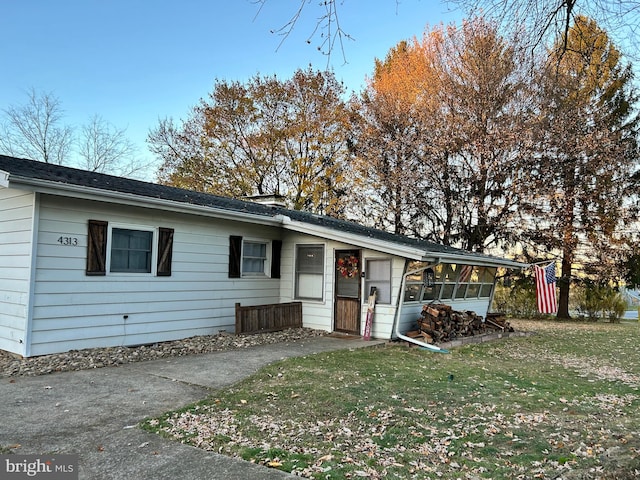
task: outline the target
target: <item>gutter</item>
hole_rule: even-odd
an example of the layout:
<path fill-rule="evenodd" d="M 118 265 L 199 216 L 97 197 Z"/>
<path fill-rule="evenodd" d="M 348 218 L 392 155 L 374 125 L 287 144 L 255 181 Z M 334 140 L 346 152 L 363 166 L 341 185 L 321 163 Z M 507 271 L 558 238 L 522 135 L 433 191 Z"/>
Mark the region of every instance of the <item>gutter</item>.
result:
<path fill-rule="evenodd" d="M 482 255 L 473 255 L 438 253 L 437 252 L 438 260 L 444 263 L 463 263 L 475 266 L 488 267 L 511 268 L 525 269 L 531 265 L 511 260 L 503 259 Z M 423 258 L 422 261 L 430 262 L 434 259 L 431 257 L 429 258 Z"/>
<path fill-rule="evenodd" d="M 426 266 L 415 270 L 404 272 L 399 293 L 398 304 L 394 318 L 394 325 L 393 329 L 396 337 L 408 342 L 415 344 L 421 347 L 437 353 L 450 353 L 448 350 L 440 348 L 435 345 L 424 342 L 402 335 L 399 331 L 399 321 L 402 305 L 404 303 L 402 298 L 404 294 L 405 286 L 407 277 L 433 267 L 442 262 L 438 259 Z"/>
<path fill-rule="evenodd" d="M 278 214 L 274 215 L 250 213 L 212 206 L 192 204 L 171 200 L 66 183 L 11 175 L 4 171 L 0 171 L 0 187 L 8 187 L 13 184 L 35 187 L 40 193 L 92 200 L 109 199 L 115 203 L 130 205 L 146 208 L 160 208 L 165 210 L 238 221 L 249 221 L 255 224 L 277 227 L 343 242 L 409 259 L 432 263 L 437 256 L 439 262 L 456 263 L 465 263 L 482 266 L 513 268 L 525 268 L 530 265 L 504 259 L 488 257 L 483 255 L 467 255 L 460 253 L 433 252 L 420 248 L 385 241 L 299 221 L 295 221 L 286 215 Z"/>
<path fill-rule="evenodd" d="M 431 263 L 437 259 L 436 263 L 463 263 L 478 266 L 510 268 L 525 268 L 529 265 L 518 262 L 479 254 L 451 253 L 433 251 L 423 248 L 409 246 L 367 237 L 361 235 L 344 232 L 334 229 L 294 220 L 285 215 L 276 215 L 273 219 L 279 219 L 283 228 L 301 233 L 333 239 L 373 250 L 380 251 L 408 259 Z"/>
<path fill-rule="evenodd" d="M 329 238 L 346 243 L 356 245 L 360 247 L 377 251 L 381 251 L 401 257 L 413 260 L 422 260 L 425 255 L 425 250 L 366 237 L 365 236 L 338 231 L 338 230 L 293 220 L 289 217 L 285 215 L 278 215 L 274 218 L 280 219 L 282 225 L 285 229 L 308 234 L 325 238 Z"/>
<path fill-rule="evenodd" d="M 211 217 L 221 218 L 227 220 L 249 220 L 253 223 L 274 226 L 281 226 L 281 220 L 275 216 L 269 216 L 237 211 L 211 206 L 205 206 L 146 196 L 66 183 L 57 182 L 48 180 L 36 180 L 24 177 L 18 177 L 11 175 L 11 186 L 22 185 L 36 187 L 38 192 L 47 194 L 92 200 L 99 200 L 107 198 L 117 203 L 149 208 L 159 208 L 176 212 L 182 212 Z M 2 186 L 2 179 L 0 175 L 0 186 Z"/>

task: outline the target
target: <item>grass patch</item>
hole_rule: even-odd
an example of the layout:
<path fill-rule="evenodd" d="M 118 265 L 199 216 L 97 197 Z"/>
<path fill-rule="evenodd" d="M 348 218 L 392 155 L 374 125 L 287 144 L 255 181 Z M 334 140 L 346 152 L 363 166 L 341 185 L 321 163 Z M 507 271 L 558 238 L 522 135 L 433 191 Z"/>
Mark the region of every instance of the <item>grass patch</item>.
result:
<path fill-rule="evenodd" d="M 640 471 L 640 360 L 637 349 L 640 327 L 637 323 L 609 324 L 511 321 L 517 329 L 536 331 L 534 336 L 466 346 L 443 355 L 401 345 L 340 351 L 286 360 L 266 367 L 250 378 L 205 401 L 145 422 L 142 427 L 201 448 L 242 458 L 310 478 L 325 479 L 368 478 L 553 478 L 574 479 L 590 478 L 615 479 L 636 478 Z"/>

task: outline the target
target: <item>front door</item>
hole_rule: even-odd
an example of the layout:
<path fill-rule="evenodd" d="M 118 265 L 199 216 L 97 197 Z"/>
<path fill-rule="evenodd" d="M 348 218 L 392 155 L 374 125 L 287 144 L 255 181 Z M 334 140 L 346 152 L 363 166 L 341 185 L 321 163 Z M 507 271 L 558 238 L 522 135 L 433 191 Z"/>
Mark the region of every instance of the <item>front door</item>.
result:
<path fill-rule="evenodd" d="M 360 334 L 360 319 L 361 297 L 360 292 L 361 262 L 359 250 L 345 250 L 341 251 L 336 251 L 335 260 L 335 309 L 334 313 L 335 323 L 335 330 L 358 335 Z"/>

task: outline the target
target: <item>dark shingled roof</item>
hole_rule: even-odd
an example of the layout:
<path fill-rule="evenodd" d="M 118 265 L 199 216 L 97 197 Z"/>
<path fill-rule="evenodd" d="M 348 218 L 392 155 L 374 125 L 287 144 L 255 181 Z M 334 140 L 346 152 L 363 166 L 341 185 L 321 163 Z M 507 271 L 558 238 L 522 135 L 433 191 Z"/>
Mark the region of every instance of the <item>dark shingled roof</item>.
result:
<path fill-rule="evenodd" d="M 36 161 L 0 155 L 0 169 L 9 173 L 11 177 L 17 177 L 25 179 L 34 179 L 129 194 L 147 198 L 158 199 L 268 217 L 283 215 L 297 221 L 338 231 L 418 249 L 435 254 L 465 255 L 484 259 L 503 260 L 496 257 L 473 253 L 459 249 L 395 234 L 372 228 L 353 222 L 310 213 L 246 201 L 120 177 Z"/>

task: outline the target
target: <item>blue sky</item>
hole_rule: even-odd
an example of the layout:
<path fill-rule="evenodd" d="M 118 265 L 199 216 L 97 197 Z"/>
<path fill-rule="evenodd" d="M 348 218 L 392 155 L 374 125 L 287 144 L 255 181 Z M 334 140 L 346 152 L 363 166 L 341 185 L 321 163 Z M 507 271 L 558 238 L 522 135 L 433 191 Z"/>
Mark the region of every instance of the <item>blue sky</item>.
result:
<path fill-rule="evenodd" d="M 317 0 L 310 0 L 292 34 L 280 45 L 281 37 L 270 32 L 286 23 L 299 5 L 299 0 L 268 0 L 262 9 L 252 0 L 2 0 L 0 6 L 0 108 L 26 103 L 28 89 L 53 93 L 62 103 L 66 123 L 78 127 L 97 114 L 119 128 L 126 128 L 129 139 L 139 146 L 139 155 L 151 157 L 145 146 L 146 133 L 163 117 L 186 118 L 190 108 L 211 91 L 216 78 L 244 81 L 257 74 L 289 78 L 296 69 L 311 65 L 317 69 L 327 68 L 327 57 L 317 51 L 318 38 L 306 43 L 320 13 Z M 329 66 L 350 90 L 359 91 L 372 71 L 375 58 L 384 58 L 390 48 L 402 40 L 421 35 L 426 26 L 460 21 L 461 12 L 451 12 L 446 4 L 437 0 L 338 0 L 341 27 L 355 39 L 345 43 L 346 63 L 339 49 L 333 52 Z"/>

